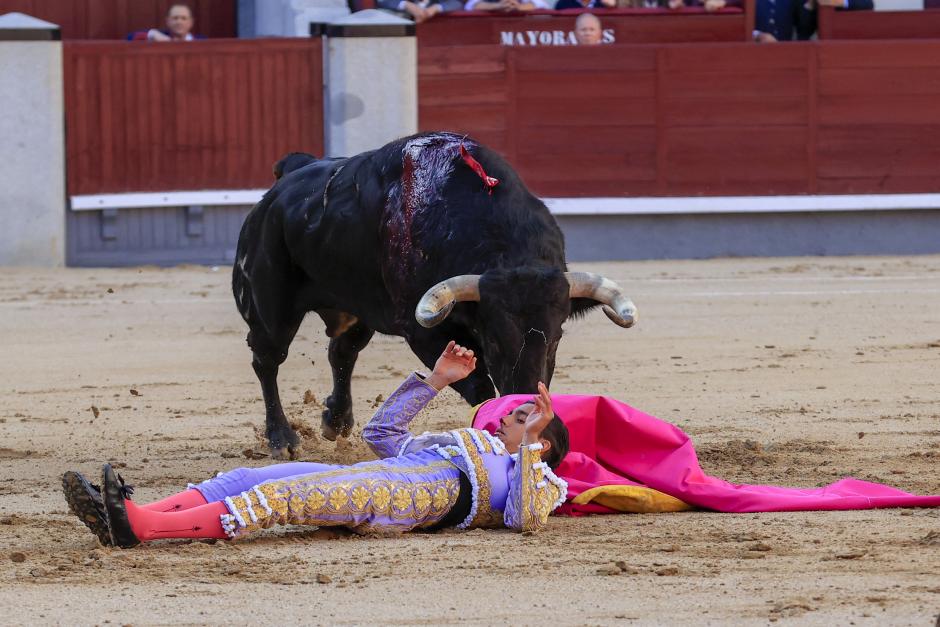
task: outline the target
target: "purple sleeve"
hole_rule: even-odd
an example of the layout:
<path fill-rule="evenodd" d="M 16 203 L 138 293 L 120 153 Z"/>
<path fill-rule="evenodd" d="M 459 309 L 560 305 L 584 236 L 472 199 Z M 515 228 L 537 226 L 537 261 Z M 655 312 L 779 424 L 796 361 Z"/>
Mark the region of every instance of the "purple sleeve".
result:
<path fill-rule="evenodd" d="M 413 372 L 386 400 L 363 429 L 363 438 L 375 454 L 381 459 L 397 456 L 407 443 L 413 437 L 409 430 L 409 422 L 437 395 L 438 391 Z"/>
<path fill-rule="evenodd" d="M 567 492 L 567 483 L 556 476 L 540 458 L 541 443 L 520 447 L 517 460 L 510 472 L 509 493 L 504 511 L 504 523 L 508 528 L 518 531 L 535 531 L 544 526 L 550 513 L 564 502 Z"/>

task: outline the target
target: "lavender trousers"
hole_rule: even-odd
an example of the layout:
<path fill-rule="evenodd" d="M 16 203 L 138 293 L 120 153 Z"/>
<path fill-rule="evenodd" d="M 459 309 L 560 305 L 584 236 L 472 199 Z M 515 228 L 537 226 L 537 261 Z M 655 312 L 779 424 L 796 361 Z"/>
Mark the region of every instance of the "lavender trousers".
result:
<path fill-rule="evenodd" d="M 220 501 L 224 501 L 226 497 L 235 496 L 265 482 L 288 479 L 294 477 L 339 469 L 342 466 L 309 462 L 292 462 L 273 464 L 258 468 L 238 468 L 198 484 L 191 484 L 187 487 L 198 490 L 209 503 Z"/>
<path fill-rule="evenodd" d="M 328 526 L 344 526 L 357 532 L 402 531 L 431 526 L 443 519 L 456 503 L 460 490 L 460 469 L 433 450 L 424 450 L 411 454 L 347 466 L 310 463 L 278 464 L 257 469 L 240 468 L 191 487 L 199 491 L 208 502 L 220 501 L 226 504 L 230 514 L 222 515 L 222 525 L 229 537 L 233 538 L 276 524 Z"/>

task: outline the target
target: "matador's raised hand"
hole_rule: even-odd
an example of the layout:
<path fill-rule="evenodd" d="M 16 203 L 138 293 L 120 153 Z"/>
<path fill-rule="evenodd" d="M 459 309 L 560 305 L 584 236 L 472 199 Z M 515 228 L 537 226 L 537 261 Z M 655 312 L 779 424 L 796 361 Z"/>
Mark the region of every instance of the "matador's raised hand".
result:
<path fill-rule="evenodd" d="M 523 444 L 527 444 L 534 443 L 538 441 L 544 428 L 549 424 L 554 417 L 551 398 L 548 389 L 543 382 L 539 381 L 538 386 L 539 393 L 533 400 L 535 408 L 529 415 L 526 420 L 525 427 L 525 434 L 523 440 Z"/>
<path fill-rule="evenodd" d="M 439 390 L 467 377 L 476 367 L 476 358 L 472 350 L 457 344 L 451 340 L 437 361 L 431 374 L 425 381 Z"/>

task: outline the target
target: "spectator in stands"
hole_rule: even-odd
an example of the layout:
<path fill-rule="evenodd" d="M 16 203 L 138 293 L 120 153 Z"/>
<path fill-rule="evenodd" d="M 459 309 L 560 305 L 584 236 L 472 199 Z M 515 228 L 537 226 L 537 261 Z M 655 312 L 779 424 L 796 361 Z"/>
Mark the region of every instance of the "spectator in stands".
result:
<path fill-rule="evenodd" d="M 468 0 L 463 8 L 468 11 L 472 10 L 496 12 L 504 12 L 508 13 L 513 12 L 530 11 L 538 9 L 550 9 L 545 0 Z"/>
<path fill-rule="evenodd" d="M 817 11 L 817 4 L 825 6 L 835 6 L 851 10 L 873 10 L 873 0 L 757 0 L 754 37 L 755 41 L 762 43 L 781 41 L 788 41 L 794 39 L 809 40 L 816 31 Z"/>
<path fill-rule="evenodd" d="M 615 8 L 617 5 L 617 0 L 558 0 L 555 6 L 555 10 L 574 9 L 594 9 Z"/>
<path fill-rule="evenodd" d="M 382 9 L 407 15 L 417 23 L 421 23 L 441 13 L 463 9 L 462 0 L 423 0 L 416 2 L 409 0 L 377 0 L 377 6 Z"/>
<path fill-rule="evenodd" d="M 187 4 L 177 3 L 170 6 L 166 15 L 166 30 L 150 29 L 146 31 L 137 31 L 128 35 L 127 40 L 170 41 L 191 41 L 195 39 L 204 39 L 203 35 L 193 35 L 194 17 L 191 9 Z"/>
<path fill-rule="evenodd" d="M 575 35 L 578 45 L 597 45 L 602 43 L 602 26 L 598 17 L 590 13 L 583 13 L 578 16 L 575 25 Z"/>
<path fill-rule="evenodd" d="M 617 0 L 617 8 L 629 8 L 633 9 L 644 8 L 667 8 L 667 0 Z"/>
<path fill-rule="evenodd" d="M 687 6 L 704 8 L 706 12 L 713 12 L 726 7 L 742 7 L 742 0 L 668 0 L 668 8 L 675 9 Z"/>

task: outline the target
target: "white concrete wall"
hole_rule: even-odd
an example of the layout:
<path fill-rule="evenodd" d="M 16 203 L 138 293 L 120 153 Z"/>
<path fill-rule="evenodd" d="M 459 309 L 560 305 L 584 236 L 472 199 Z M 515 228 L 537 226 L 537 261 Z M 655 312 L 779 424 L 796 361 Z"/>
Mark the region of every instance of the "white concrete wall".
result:
<path fill-rule="evenodd" d="M 417 132 L 417 50 L 415 36 L 399 37 L 340 37 L 328 39 L 326 86 L 326 123 L 325 128 L 326 150 L 328 156 L 350 156 L 363 151 L 377 148 L 394 139 Z"/>
<path fill-rule="evenodd" d="M 65 177 L 62 45 L 60 41 L 0 41 L 0 265 L 62 266 L 65 259 Z"/>
<path fill-rule="evenodd" d="M 262 37 L 278 36 L 293 37 L 308 37 L 310 22 L 325 23 L 350 15 L 346 0 L 242 0 L 239 4 L 240 8 L 247 2 L 251 2 L 254 20 L 251 36 Z"/>

